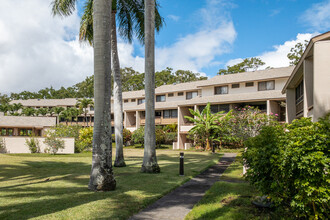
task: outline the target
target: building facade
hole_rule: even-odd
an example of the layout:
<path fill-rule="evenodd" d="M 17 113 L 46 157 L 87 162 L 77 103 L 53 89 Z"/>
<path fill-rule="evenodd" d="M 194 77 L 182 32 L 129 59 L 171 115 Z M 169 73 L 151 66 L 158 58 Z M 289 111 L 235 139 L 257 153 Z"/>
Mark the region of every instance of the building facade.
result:
<path fill-rule="evenodd" d="M 284 87 L 282 92 L 286 94 L 287 105 L 286 108 L 286 121 L 290 123 L 296 118 L 305 117 L 311 117 L 313 121 L 316 121 L 330 111 L 330 87 L 329 89 L 330 82 L 330 32 L 326 32 L 311 39 L 298 63 L 295 67 Z"/>
<path fill-rule="evenodd" d="M 257 107 L 262 111 L 268 114 L 278 114 L 280 121 L 285 121 L 285 104 L 286 96 L 281 92 L 291 73 L 294 67 L 286 67 L 282 68 L 276 68 L 257 71 L 217 76 L 207 80 L 161 86 L 156 88 L 155 95 L 155 124 L 158 125 L 178 124 L 178 142 L 174 144 L 174 148 L 179 149 L 187 149 L 191 144 L 187 138 L 188 131 L 194 126 L 183 116 L 191 116 L 188 109 L 203 109 L 209 102 L 211 105 L 211 111 L 215 113 L 221 111 L 227 112 L 236 107 L 243 107 L 247 105 Z M 138 91 L 123 92 L 124 127 L 133 132 L 141 126 L 145 126 L 145 90 Z M 77 99 L 52 99 L 47 100 L 41 99 L 32 99 L 28 100 L 15 100 L 11 103 L 21 103 L 24 107 L 41 108 L 47 108 L 58 107 L 71 108 L 76 106 Z M 89 125 L 93 125 L 94 108 L 91 105 L 88 109 L 88 117 Z M 76 123 L 85 125 L 82 114 Z"/>

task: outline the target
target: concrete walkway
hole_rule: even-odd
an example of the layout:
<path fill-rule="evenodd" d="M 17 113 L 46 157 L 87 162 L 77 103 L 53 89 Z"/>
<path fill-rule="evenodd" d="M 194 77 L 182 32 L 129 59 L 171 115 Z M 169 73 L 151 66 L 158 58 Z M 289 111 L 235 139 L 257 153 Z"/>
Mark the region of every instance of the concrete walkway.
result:
<path fill-rule="evenodd" d="M 215 182 L 219 181 L 219 178 L 228 166 L 235 160 L 236 154 L 234 153 L 225 153 L 223 157 L 220 159 L 219 163 L 211 167 L 205 171 L 176 189 L 167 195 L 166 195 L 137 214 L 131 217 L 130 220 L 182 220 L 191 210 L 196 203 L 203 197 L 205 193 Z"/>

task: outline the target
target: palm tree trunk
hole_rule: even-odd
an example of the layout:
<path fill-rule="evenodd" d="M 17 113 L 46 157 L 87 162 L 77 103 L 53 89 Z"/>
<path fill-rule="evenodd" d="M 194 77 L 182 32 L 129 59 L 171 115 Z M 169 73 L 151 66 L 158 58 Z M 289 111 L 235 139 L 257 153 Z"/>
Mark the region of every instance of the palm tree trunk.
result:
<path fill-rule="evenodd" d="M 122 87 L 120 71 L 120 66 L 117 47 L 116 21 L 116 11 L 112 9 L 111 20 L 111 44 L 112 60 L 114 76 L 114 87 L 113 85 L 114 93 L 114 120 L 115 134 L 116 152 L 116 156 L 114 164 L 115 167 L 125 167 L 126 165 L 124 160 L 123 147 L 123 114 L 122 91 Z"/>
<path fill-rule="evenodd" d="M 93 14 L 94 40 L 94 88 L 95 110 L 95 116 L 93 140 L 93 147 L 92 166 L 88 188 L 94 191 L 105 191 L 114 190 L 116 186 L 116 182 L 113 175 L 112 164 L 111 127 L 111 116 L 110 112 L 111 104 L 111 50 L 110 41 L 111 39 L 110 34 L 111 28 L 110 24 L 111 22 L 110 17 L 112 0 L 94 0 Z"/>
<path fill-rule="evenodd" d="M 156 145 L 155 130 L 155 59 L 154 54 L 155 20 L 155 0 L 145 0 L 145 100 L 146 98 L 145 105 L 146 112 L 145 123 L 145 133 L 144 156 L 143 163 L 141 168 L 141 172 L 152 173 L 159 173 L 160 171 L 157 161 L 155 146 Z"/>

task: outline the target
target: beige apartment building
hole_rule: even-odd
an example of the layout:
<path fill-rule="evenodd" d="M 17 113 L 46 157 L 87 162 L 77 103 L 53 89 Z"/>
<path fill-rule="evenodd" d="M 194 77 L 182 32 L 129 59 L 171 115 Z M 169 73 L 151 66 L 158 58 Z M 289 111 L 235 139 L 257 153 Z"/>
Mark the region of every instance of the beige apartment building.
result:
<path fill-rule="evenodd" d="M 292 72 L 294 67 L 283 67 L 257 71 L 217 76 L 207 80 L 185 83 L 161 86 L 156 88 L 155 95 L 155 118 L 156 125 L 164 125 L 176 123 L 178 126 L 178 142 L 173 144 L 175 149 L 187 149 L 191 145 L 187 137 L 188 131 L 194 126 L 183 117 L 190 115 L 189 109 L 201 109 L 210 103 L 212 112 L 228 111 L 237 107 L 243 107 L 247 105 L 254 106 L 268 114 L 278 114 L 280 122 L 285 120 L 285 105 L 286 95 L 282 94 L 282 90 Z M 140 127 L 145 125 L 145 90 L 139 91 L 123 92 L 124 127 L 132 131 Z M 51 100 L 37 99 L 30 100 L 16 100 L 11 103 L 20 103 L 26 107 L 40 108 L 43 107 L 50 108 L 58 106 L 66 107 L 75 107 L 78 99 L 55 99 Z M 92 106 L 88 108 L 88 117 L 91 125 L 93 125 L 93 120 L 94 110 Z M 78 123 L 83 125 L 83 115 L 78 118 Z"/>
<path fill-rule="evenodd" d="M 330 32 L 326 32 L 311 39 L 298 63 L 295 67 L 291 75 L 285 85 L 282 91 L 283 95 L 285 92 L 287 101 L 286 104 L 286 121 L 290 123 L 296 118 L 305 117 L 311 117 L 313 121 L 316 121 L 330 111 L 330 36 Z"/>

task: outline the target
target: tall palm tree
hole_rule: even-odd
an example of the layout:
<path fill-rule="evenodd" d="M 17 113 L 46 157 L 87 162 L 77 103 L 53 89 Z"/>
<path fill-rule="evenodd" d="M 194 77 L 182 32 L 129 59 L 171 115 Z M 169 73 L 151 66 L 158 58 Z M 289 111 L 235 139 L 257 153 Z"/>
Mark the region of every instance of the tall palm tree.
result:
<path fill-rule="evenodd" d="M 36 114 L 36 110 L 34 108 L 30 107 L 27 107 L 22 109 L 22 114 L 26 116 L 34 116 Z"/>
<path fill-rule="evenodd" d="M 66 125 L 68 125 L 68 121 L 71 121 L 72 123 L 72 111 L 71 113 L 70 109 L 66 109 L 60 113 L 59 118 L 61 118 L 65 120 L 66 121 Z"/>
<path fill-rule="evenodd" d="M 88 99 L 85 98 L 78 100 L 77 104 L 75 105 L 82 110 L 83 110 L 84 116 L 84 126 L 89 126 L 88 125 L 87 116 L 88 111 L 87 108 L 94 105 L 94 103 L 92 99 Z M 87 122 L 87 125 L 86 124 Z"/>
<path fill-rule="evenodd" d="M 122 91 L 122 83 L 120 71 L 120 65 L 117 47 L 117 38 L 116 27 L 117 23 L 116 18 L 118 18 L 119 28 L 119 33 L 121 37 L 131 43 L 133 39 L 134 33 L 142 44 L 144 41 L 144 4 L 143 0 L 112 0 L 112 14 L 111 18 L 112 22 L 111 33 L 111 44 L 114 78 L 114 114 L 115 130 L 116 156 L 114 166 L 119 167 L 126 166 L 123 153 L 123 114 Z M 82 17 L 80 29 L 80 40 L 88 41 L 92 46 L 93 42 L 93 17 L 92 13 L 93 9 L 93 0 L 86 0 L 84 8 L 84 13 Z M 75 4 L 76 0 L 53 0 L 53 15 L 69 16 L 75 8 Z M 158 4 L 156 4 L 155 13 L 155 25 L 157 32 L 160 30 L 163 25 L 164 20 L 160 15 L 158 11 Z"/>
<path fill-rule="evenodd" d="M 152 173 L 156 173 L 161 172 L 157 161 L 155 146 L 156 146 L 155 127 L 155 56 L 154 52 L 155 48 L 155 0 L 145 0 L 145 101 L 146 99 L 145 106 L 146 111 L 145 122 L 145 135 L 144 154 L 143 163 L 141 168 L 141 172 Z"/>
<path fill-rule="evenodd" d="M 56 106 L 58 107 L 54 107 L 52 108 L 54 113 L 56 114 L 57 118 L 57 124 L 59 124 L 59 121 L 61 112 L 63 112 L 65 110 L 64 107 L 62 107 Z"/>
<path fill-rule="evenodd" d="M 37 111 L 37 115 L 39 115 L 46 116 L 48 112 L 48 109 L 46 108 L 39 108 Z"/>
<path fill-rule="evenodd" d="M 10 108 L 8 103 L 3 103 L 1 104 L 0 105 L 0 112 L 3 112 L 4 114 L 5 116 L 9 110 L 9 108 Z"/>
<path fill-rule="evenodd" d="M 89 184 L 88 186 L 90 190 L 97 191 L 103 191 L 114 190 L 116 187 L 116 182 L 114 178 L 112 167 L 112 152 L 111 129 L 111 51 L 111 47 L 110 43 L 111 39 L 110 34 L 111 24 L 111 17 L 110 19 L 112 0 L 94 0 L 93 7 L 93 34 L 94 56 L 94 97 L 95 105 L 94 110 L 95 114 L 93 140 L 93 153 L 92 166 Z"/>

